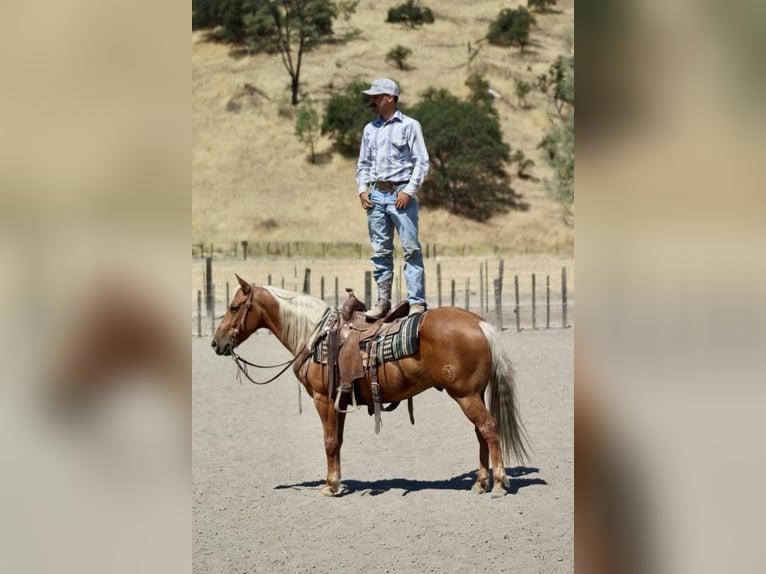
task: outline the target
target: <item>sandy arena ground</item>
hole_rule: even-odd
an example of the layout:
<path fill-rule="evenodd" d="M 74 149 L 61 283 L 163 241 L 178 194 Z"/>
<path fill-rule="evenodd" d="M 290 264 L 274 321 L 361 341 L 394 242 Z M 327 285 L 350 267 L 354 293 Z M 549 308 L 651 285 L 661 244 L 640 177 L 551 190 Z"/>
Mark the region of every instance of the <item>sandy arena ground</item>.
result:
<path fill-rule="evenodd" d="M 193 338 L 193 571 L 200 574 L 274 572 L 494 572 L 565 573 L 573 572 L 573 329 L 543 330 L 505 331 L 501 339 L 515 366 L 521 413 L 535 450 L 528 467 L 506 460 L 512 488 L 503 499 L 473 494 L 469 489 L 475 478 L 479 450 L 472 427 L 457 405 L 447 395 L 431 389 L 415 398 L 415 427 L 410 425 L 404 405 L 392 413 L 384 413 L 381 433 L 375 436 L 372 418 L 363 411 L 348 416 L 343 449 L 343 493 L 332 499 L 319 494 L 326 470 L 320 421 L 310 398 L 302 391 L 303 414 L 299 414 L 297 384 L 291 373 L 264 387 L 236 381 L 233 361 L 213 354 L 209 337 Z M 271 364 L 289 359 L 289 354 L 271 334 L 259 332 L 241 346 L 242 355 L 252 361 Z"/>

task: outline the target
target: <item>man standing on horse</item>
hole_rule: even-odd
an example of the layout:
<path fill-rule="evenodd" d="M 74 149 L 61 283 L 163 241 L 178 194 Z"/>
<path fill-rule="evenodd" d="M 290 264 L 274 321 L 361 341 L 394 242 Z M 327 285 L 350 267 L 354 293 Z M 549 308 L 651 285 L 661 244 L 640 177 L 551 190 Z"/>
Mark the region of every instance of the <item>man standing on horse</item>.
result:
<path fill-rule="evenodd" d="M 402 113 L 397 107 L 400 90 L 396 83 L 389 79 L 376 79 L 368 90 L 361 92 L 369 96 L 369 106 L 378 117 L 364 127 L 356 176 L 361 204 L 367 213 L 368 230 L 373 253 L 371 260 L 374 266 L 373 275 L 378 288 L 378 304 L 367 313 L 368 318 L 377 319 L 387 314 L 391 306 L 391 290 L 394 271 L 393 250 L 394 228 L 399 235 L 404 253 L 404 271 L 411 314 L 425 312 L 424 264 L 421 247 L 418 237 L 418 206 L 416 195 L 428 172 L 429 159 L 420 123 Z"/>

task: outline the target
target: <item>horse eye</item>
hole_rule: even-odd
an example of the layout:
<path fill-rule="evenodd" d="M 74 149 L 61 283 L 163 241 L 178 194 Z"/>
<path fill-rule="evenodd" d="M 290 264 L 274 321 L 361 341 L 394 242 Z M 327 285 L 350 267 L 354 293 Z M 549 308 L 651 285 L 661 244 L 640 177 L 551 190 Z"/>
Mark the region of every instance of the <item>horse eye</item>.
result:
<path fill-rule="evenodd" d="M 239 309 L 239 305 L 232 305 L 230 308 L 230 312 L 233 313 L 237 313 Z"/>

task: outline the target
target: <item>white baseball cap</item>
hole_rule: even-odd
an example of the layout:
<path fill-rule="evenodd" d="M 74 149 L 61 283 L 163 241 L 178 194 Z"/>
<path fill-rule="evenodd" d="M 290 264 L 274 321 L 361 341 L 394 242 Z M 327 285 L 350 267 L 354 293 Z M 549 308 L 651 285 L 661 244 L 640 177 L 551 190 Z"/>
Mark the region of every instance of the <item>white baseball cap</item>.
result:
<path fill-rule="evenodd" d="M 375 80 L 370 88 L 361 93 L 369 95 L 388 94 L 395 96 L 399 96 L 400 92 L 398 85 L 392 80 L 385 78 Z"/>

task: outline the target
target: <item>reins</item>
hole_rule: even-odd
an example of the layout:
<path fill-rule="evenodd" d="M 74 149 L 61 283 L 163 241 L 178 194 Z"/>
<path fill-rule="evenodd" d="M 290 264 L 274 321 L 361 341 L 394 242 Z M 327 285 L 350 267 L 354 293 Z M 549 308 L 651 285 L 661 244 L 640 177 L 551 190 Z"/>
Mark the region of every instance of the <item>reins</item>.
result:
<path fill-rule="evenodd" d="M 298 355 L 285 362 L 273 365 L 260 365 L 247 360 L 237 354 L 234 346 L 231 350 L 231 355 L 238 369 L 237 375 L 237 379 L 241 384 L 241 375 L 243 374 L 252 383 L 258 385 L 263 385 L 271 383 L 284 373 L 295 361 Z M 260 369 L 269 369 L 283 367 L 278 373 L 268 380 L 261 382 L 257 381 L 250 376 L 248 371 L 248 367 L 254 367 Z M 314 337 L 321 326 L 331 313 L 332 309 L 328 308 L 309 336 L 308 345 L 316 345 Z M 255 285 L 251 285 L 251 291 L 245 303 L 245 312 L 240 323 L 240 327 L 244 328 L 246 316 L 252 305 L 252 298 Z M 235 336 L 239 332 L 240 328 L 235 329 Z"/>
<path fill-rule="evenodd" d="M 257 385 L 263 385 L 271 383 L 281 375 L 293 364 L 296 359 L 296 357 L 282 363 L 274 365 L 259 365 L 249 361 L 236 354 L 235 350 L 232 348 L 231 355 L 238 369 L 237 378 L 241 383 L 241 376 L 243 373 L 249 381 Z M 249 366 L 262 369 L 266 369 L 284 367 L 274 376 L 268 380 L 263 382 L 257 381 L 250 376 L 248 370 Z"/>

